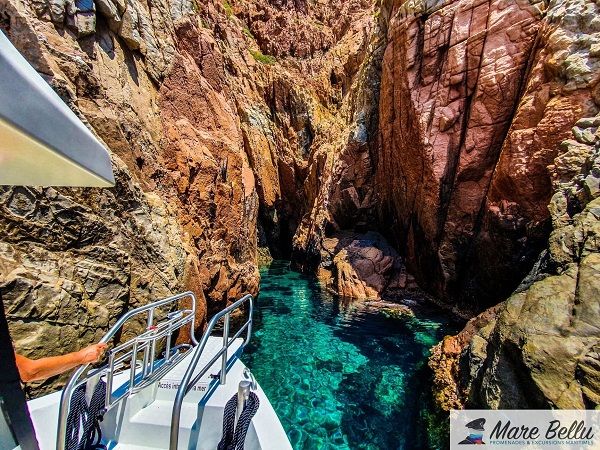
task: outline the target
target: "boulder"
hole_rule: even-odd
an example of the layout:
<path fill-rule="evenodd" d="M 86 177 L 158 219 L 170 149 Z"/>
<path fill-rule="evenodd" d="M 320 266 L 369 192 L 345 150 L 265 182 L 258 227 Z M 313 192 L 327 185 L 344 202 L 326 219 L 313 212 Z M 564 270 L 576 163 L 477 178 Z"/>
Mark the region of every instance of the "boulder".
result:
<path fill-rule="evenodd" d="M 359 234 L 348 232 L 341 232 L 323 240 L 322 260 L 320 270 L 322 279 L 328 280 L 328 286 L 339 295 L 343 297 L 365 300 L 381 299 L 388 288 L 406 288 L 407 276 L 401 259 L 397 253 L 385 240 L 382 236 L 374 232 Z"/>

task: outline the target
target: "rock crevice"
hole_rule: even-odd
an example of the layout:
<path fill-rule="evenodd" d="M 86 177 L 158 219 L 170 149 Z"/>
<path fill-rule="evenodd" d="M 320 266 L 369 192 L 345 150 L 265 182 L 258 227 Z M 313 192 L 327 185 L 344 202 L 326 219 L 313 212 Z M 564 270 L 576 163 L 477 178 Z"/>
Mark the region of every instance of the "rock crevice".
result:
<path fill-rule="evenodd" d="M 112 190 L 17 188 L 0 190 L 0 286 L 18 350 L 34 357 L 47 353 L 35 339 L 44 334 L 55 352 L 70 350 L 96 339 L 125 309 L 190 288 L 202 298 L 198 323 L 244 293 L 258 293 L 258 261 L 290 256 L 306 269 L 316 271 L 328 287 L 341 295 L 380 300 L 419 283 L 452 307 L 478 314 L 458 336 L 444 339 L 432 356 L 440 405 L 583 407 L 598 404 L 595 311 L 591 298 L 596 296 L 599 172 L 597 159 L 600 97 L 598 4 L 583 0 L 484 0 L 278 1 L 101 0 L 73 3 L 69 0 L 42 0 L 27 4 L 14 0 L 0 2 L 0 27 L 53 88 L 110 149 L 118 181 Z M 39 392 L 59 385 L 52 379 Z"/>

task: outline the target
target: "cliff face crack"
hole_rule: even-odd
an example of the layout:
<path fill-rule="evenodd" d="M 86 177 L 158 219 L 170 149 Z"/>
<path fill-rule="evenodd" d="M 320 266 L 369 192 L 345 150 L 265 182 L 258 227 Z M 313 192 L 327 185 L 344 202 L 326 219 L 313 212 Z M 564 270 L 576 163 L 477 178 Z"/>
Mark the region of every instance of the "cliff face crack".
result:
<path fill-rule="evenodd" d="M 433 291 L 451 301 L 459 301 L 472 306 L 474 298 L 479 298 L 476 309 L 496 301 L 518 283 L 533 260 L 535 249 L 528 250 L 517 238 L 509 245 L 505 242 L 512 238 L 504 229 L 503 218 L 495 219 L 497 203 L 488 202 L 491 193 L 498 193 L 494 178 L 505 179 L 505 174 L 497 171 L 503 147 L 510 148 L 505 153 L 512 156 L 510 145 L 519 147 L 523 135 L 513 136 L 509 131 L 523 92 L 533 45 L 541 24 L 541 15 L 536 4 L 511 5 L 506 10 L 493 0 L 474 5 L 463 1 L 452 2 L 413 14 L 405 10 L 400 14 L 393 14 L 388 31 L 391 50 L 385 53 L 380 115 L 382 149 L 378 162 L 378 188 L 404 228 L 394 236 L 401 249 L 405 246 L 409 268 L 422 283 L 432 286 Z M 514 211 L 500 212 L 513 220 L 512 229 L 525 230 L 530 217 L 523 217 L 517 204 Z M 385 99 L 386 83 L 393 83 L 393 104 Z M 503 249 L 494 262 L 493 245 Z M 543 236 L 544 227 L 537 225 L 533 234 Z M 399 175 L 398 179 L 388 180 L 381 173 Z M 402 111 L 402 116 L 392 114 L 395 109 Z"/>
<path fill-rule="evenodd" d="M 444 234 L 445 228 L 444 226 L 448 217 L 450 202 L 454 191 L 458 173 L 458 169 L 462 154 L 465 152 L 465 143 L 470 122 L 472 105 L 474 97 L 478 94 L 479 80 L 481 75 L 483 58 L 490 25 L 491 0 L 488 0 L 486 23 L 483 33 L 483 41 L 480 45 L 480 52 L 476 59 L 477 63 L 476 67 L 469 67 L 471 52 L 469 48 L 468 41 L 465 49 L 467 61 L 467 65 L 465 74 L 464 87 L 466 95 L 464 102 L 458 145 L 455 150 L 449 147 L 448 151 L 453 153 L 448 155 L 448 159 L 449 163 L 445 174 L 442 178 L 442 185 L 440 191 L 440 207 L 441 211 L 439 223 L 439 234 L 436 240 L 437 246 L 440 247 Z M 475 71 L 476 75 L 474 80 L 470 80 L 470 73 Z M 472 34 L 471 26 L 473 18 L 472 16 L 469 26 L 469 35 Z"/>
<path fill-rule="evenodd" d="M 477 264 L 476 259 L 474 262 L 474 254 L 477 250 L 478 242 L 484 223 L 483 223 L 489 204 L 488 196 L 500 160 L 502 149 L 502 145 L 506 140 L 517 111 L 518 106 L 521 101 L 534 60 L 534 56 L 537 55 L 540 36 L 539 28 L 535 34 L 534 42 L 529 50 L 527 62 L 522 68 L 520 75 L 517 79 L 516 95 L 512 98 L 506 99 L 503 95 L 503 99 L 509 106 L 512 102 L 512 107 L 509 108 L 510 114 L 507 120 L 504 122 L 505 126 L 499 130 L 501 137 L 496 145 L 489 148 L 488 155 L 493 162 L 490 176 L 486 182 L 481 201 L 474 223 L 472 238 L 469 242 L 465 252 L 464 263 L 460 265 L 457 274 L 457 286 L 462 290 L 468 289 L 468 279 L 471 275 L 473 271 L 473 264 Z M 495 123 L 492 125 L 504 125 L 501 123 Z"/>

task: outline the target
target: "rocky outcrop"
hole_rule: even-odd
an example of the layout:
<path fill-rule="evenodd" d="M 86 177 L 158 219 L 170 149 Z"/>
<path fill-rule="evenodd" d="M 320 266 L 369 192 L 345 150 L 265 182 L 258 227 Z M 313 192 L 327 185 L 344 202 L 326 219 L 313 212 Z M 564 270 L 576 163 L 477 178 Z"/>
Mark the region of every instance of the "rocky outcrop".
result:
<path fill-rule="evenodd" d="M 124 165 L 114 159 L 116 186 L 111 190 L 34 188 L 4 188 L 0 194 L 1 229 L 0 255 L 1 285 L 3 302 L 16 348 L 19 352 L 37 357 L 63 351 L 74 351 L 100 338 L 109 325 L 125 312 L 155 299 L 162 298 L 193 287 L 193 280 L 198 277 L 197 266 L 185 245 L 171 210 L 157 195 L 143 192 L 128 173 Z M 203 321 L 207 312 L 201 290 L 198 320 Z M 37 392 L 43 392 L 55 385 L 56 380 L 37 384 Z"/>
<path fill-rule="evenodd" d="M 380 70 L 385 44 L 385 31 L 386 21 L 378 12 L 376 21 L 371 16 L 363 17 L 362 21 L 355 21 L 344 40 L 343 52 L 337 50 L 335 62 L 326 72 L 333 89 L 328 100 L 334 104 L 340 106 L 330 130 L 314 140 L 314 152 L 310 155 L 308 171 L 304 185 L 308 207 L 293 238 L 293 255 L 307 267 L 315 267 L 320 264 L 322 255 L 329 253 L 323 246 L 323 239 L 345 230 L 363 233 L 367 230 L 377 228 L 376 206 L 377 202 L 374 174 L 378 143 L 377 131 L 378 115 L 377 105 L 381 78 Z"/>
<path fill-rule="evenodd" d="M 549 240 L 549 250 L 545 252 L 517 292 L 504 303 L 476 318 L 458 337 L 449 337 L 436 348 L 430 363 L 436 372 L 439 403 L 445 407 L 475 406 L 489 408 L 553 408 L 576 409 L 595 407 L 600 404 L 600 361 L 597 354 L 600 341 L 598 307 L 598 296 L 600 288 L 600 192 L 597 188 L 600 176 L 600 116 L 580 120 L 572 132 L 580 141 L 565 141 L 552 168 L 556 192 L 550 204 L 554 228 Z"/>
<path fill-rule="evenodd" d="M 547 247 L 530 273 L 507 301 L 477 318 L 458 336 L 449 338 L 436 348 L 430 364 L 436 372 L 439 404 L 448 407 L 472 406 L 490 408 L 557 408 L 578 409 L 598 406 L 600 399 L 600 365 L 596 353 L 600 338 L 597 313 L 599 282 L 598 278 L 600 218 L 599 209 L 600 119 L 598 115 L 580 118 L 591 111 L 596 114 L 600 106 L 596 93 L 600 81 L 596 48 L 598 6 L 587 2 L 573 0 L 565 3 L 551 3 L 526 91 L 509 135 L 531 145 L 526 148 L 515 144 L 501 156 L 498 179 L 489 200 L 500 191 L 521 194 L 520 212 L 535 209 L 526 184 L 534 185 L 543 179 L 542 166 L 550 154 L 554 159 L 547 169 L 553 193 L 548 208 L 553 223 Z M 568 138 L 554 148 L 545 147 L 557 136 Z M 490 211 L 501 215 L 500 209 L 491 207 Z M 526 182 L 527 170 L 531 170 L 531 178 Z M 573 124 L 567 135 L 563 130 Z M 551 130 L 551 122 L 560 126 Z"/>
<path fill-rule="evenodd" d="M 391 290 L 414 287 L 412 277 L 406 273 L 402 260 L 395 250 L 390 246 L 380 234 L 373 232 L 369 232 L 362 235 L 350 232 L 341 232 L 335 234 L 331 237 L 323 239 L 321 261 L 319 268 L 319 276 L 329 289 L 342 297 L 368 300 L 379 299 L 389 294 Z"/>
<path fill-rule="evenodd" d="M 361 12 L 370 12 L 373 6 L 373 2 L 365 0 L 342 1 L 338 0 L 330 1 L 321 0 L 317 1 L 297 0 L 267 0 L 269 1 L 232 2 L 231 8 L 247 23 L 249 33 L 255 37 L 262 52 L 271 55 L 304 58 L 325 52 L 334 46 L 354 26 L 353 22 Z"/>
<path fill-rule="evenodd" d="M 213 32 L 204 31 L 198 19 L 180 18 L 169 39 L 177 43 L 178 52 L 171 55 L 168 70 L 163 75 L 163 81 L 158 87 L 152 72 L 158 67 L 153 60 L 138 50 L 133 50 L 98 19 L 96 34 L 82 39 L 70 34 L 60 35 L 55 23 L 40 21 L 34 13 L 14 7 L 9 3 L 4 7 L 9 18 L 8 35 L 76 111 L 85 118 L 114 154 L 123 160 L 132 176 L 146 192 L 154 192 L 172 207 L 172 213 L 177 219 L 183 241 L 192 251 L 198 274 L 195 282 L 217 306 L 248 291 L 257 293 L 258 273 L 255 265 L 257 200 L 254 177 L 245 152 L 236 109 L 231 92 L 224 92 L 225 78 L 223 56 L 217 48 Z M 220 18 L 219 12 L 212 11 L 216 21 Z M 20 39 L 29 35 L 28 43 Z"/>
<path fill-rule="evenodd" d="M 174 42 L 174 21 L 194 11 L 194 2 L 186 0 L 170 2 L 166 0 L 157 2 L 143 3 L 135 1 L 117 0 L 85 0 L 81 1 L 65 0 L 37 0 L 32 3 L 33 11 L 38 19 L 51 22 L 61 28 L 65 27 L 75 33 L 78 38 L 94 35 L 97 30 L 97 21 L 105 21 L 108 28 L 126 44 L 129 49 L 138 51 L 148 61 L 147 72 L 157 83 L 163 78 L 175 53 Z"/>
<path fill-rule="evenodd" d="M 550 223 L 550 215 L 547 206 L 553 193 L 552 180 L 554 170 L 547 170 L 560 151 L 561 142 L 572 137 L 571 130 L 579 118 L 597 114 L 600 104 L 593 94 L 600 80 L 598 59 L 593 54 L 593 45 L 599 40 L 596 36 L 598 7 L 583 1 L 572 1 L 564 4 L 550 2 L 545 20 L 538 37 L 538 49 L 534 55 L 524 92 L 503 145 L 489 190 L 482 217 L 481 230 L 475 242 L 471 265 L 465 269 L 466 277 L 475 277 L 479 286 L 472 290 L 474 297 L 485 295 L 481 290 L 492 289 L 506 297 L 532 266 L 540 251 L 546 247 Z M 569 164 L 576 173 L 579 169 L 579 164 Z M 486 272 L 477 271 L 477 267 L 486 267 Z"/>

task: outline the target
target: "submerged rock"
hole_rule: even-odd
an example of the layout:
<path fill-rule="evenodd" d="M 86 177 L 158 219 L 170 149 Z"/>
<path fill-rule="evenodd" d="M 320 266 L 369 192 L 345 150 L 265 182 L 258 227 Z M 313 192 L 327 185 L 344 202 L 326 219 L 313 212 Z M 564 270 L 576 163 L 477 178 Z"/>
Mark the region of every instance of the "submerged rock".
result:
<path fill-rule="evenodd" d="M 408 307 L 403 305 L 386 305 L 380 310 L 380 314 L 389 319 L 396 320 L 404 320 L 414 316 L 414 312 Z"/>

